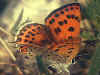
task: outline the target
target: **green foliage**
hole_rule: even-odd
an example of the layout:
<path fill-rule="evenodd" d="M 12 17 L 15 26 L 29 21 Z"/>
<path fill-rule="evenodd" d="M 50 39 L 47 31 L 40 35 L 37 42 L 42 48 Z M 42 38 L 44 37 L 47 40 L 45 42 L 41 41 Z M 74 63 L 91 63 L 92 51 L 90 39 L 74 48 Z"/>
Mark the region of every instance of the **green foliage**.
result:
<path fill-rule="evenodd" d="M 91 25 L 94 29 L 100 32 L 100 29 L 99 28 L 100 28 L 100 25 L 99 25 L 100 24 L 100 0 L 89 0 L 90 2 L 87 2 L 87 6 L 85 10 L 86 11 L 86 15 L 87 17 L 90 20 Z M 92 25 L 95 25 L 95 26 Z M 96 32 L 97 35 L 97 32 Z M 94 27 L 96 27 L 94 28 Z M 88 1 L 88 0 L 87 1 Z M 95 28 L 96 28 L 96 29 Z"/>
<path fill-rule="evenodd" d="M 100 43 L 98 46 L 97 44 L 96 52 L 93 57 L 92 59 L 92 63 L 90 67 L 90 69 L 88 75 L 100 75 L 98 74 L 100 70 Z"/>
<path fill-rule="evenodd" d="M 91 27 L 94 32 L 95 35 L 95 39 L 100 39 L 99 35 L 100 33 L 100 0 L 87 0 L 87 7 L 85 9 L 85 13 L 86 11 L 85 15 L 87 18 L 87 20 L 88 18 L 91 24 Z M 99 45 L 100 45 L 98 42 L 96 45 L 96 49 L 94 55 L 92 59 L 92 63 L 90 67 L 88 75 L 98 75 L 98 74 L 100 67 L 100 49 Z M 90 36 L 90 38 L 91 38 L 91 37 Z"/>

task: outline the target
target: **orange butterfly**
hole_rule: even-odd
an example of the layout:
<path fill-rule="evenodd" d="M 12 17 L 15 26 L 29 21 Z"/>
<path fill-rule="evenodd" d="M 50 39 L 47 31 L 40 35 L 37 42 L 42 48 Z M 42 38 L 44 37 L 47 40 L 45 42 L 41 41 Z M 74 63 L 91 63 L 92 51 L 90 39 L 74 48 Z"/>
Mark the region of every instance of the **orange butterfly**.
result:
<path fill-rule="evenodd" d="M 73 3 L 66 5 L 59 8 L 55 10 L 49 15 L 48 16 L 45 20 L 45 25 L 39 24 L 37 23 L 29 24 L 24 27 L 20 30 L 20 32 L 17 37 L 16 44 L 20 45 L 20 50 L 23 52 L 27 52 L 27 48 L 32 47 L 34 48 L 35 46 L 40 47 L 47 47 L 49 51 L 50 50 L 57 53 L 57 54 L 62 56 L 67 59 L 66 62 L 67 63 L 68 63 L 76 56 L 79 51 L 80 45 L 80 22 L 81 18 L 80 11 L 80 4 L 78 3 Z M 23 46 L 23 47 L 21 46 L 22 44 Z"/>

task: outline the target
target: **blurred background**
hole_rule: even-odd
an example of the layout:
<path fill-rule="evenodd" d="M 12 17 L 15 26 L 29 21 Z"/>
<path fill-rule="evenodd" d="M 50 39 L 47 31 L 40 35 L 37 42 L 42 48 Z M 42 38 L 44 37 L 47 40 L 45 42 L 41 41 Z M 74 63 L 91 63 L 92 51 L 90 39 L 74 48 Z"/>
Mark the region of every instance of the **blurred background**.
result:
<path fill-rule="evenodd" d="M 14 49 L 15 45 L 14 43 L 10 43 L 8 42 L 13 42 L 16 36 L 15 37 L 16 33 L 16 29 L 14 29 L 18 27 L 18 25 L 22 24 L 26 21 L 35 23 L 39 23 L 44 24 L 44 20 L 49 13 L 55 9 L 58 8 L 63 5 L 70 3 L 77 2 L 81 3 L 82 7 L 82 8 L 86 8 L 87 6 L 87 0 L 0 0 L 0 75 L 46 75 L 44 74 L 40 74 L 38 70 L 37 71 L 37 66 L 33 66 L 36 68 L 34 71 L 27 71 L 26 69 L 25 73 L 22 73 L 22 70 L 20 70 L 19 66 L 16 66 L 14 61 L 16 61 L 17 59 L 16 60 L 16 55 L 15 53 L 17 49 L 15 47 Z M 88 22 L 87 16 L 81 15 L 83 16 L 81 26 L 81 28 L 85 28 L 84 27 L 88 29 L 91 29 L 90 22 Z M 80 72 L 80 68 L 81 67 L 77 66 L 79 64 L 75 65 L 74 66 L 77 67 L 78 72 L 77 70 L 76 72 L 76 70 L 72 72 L 71 70 L 71 74 L 72 75 L 88 75 L 86 74 L 81 74 L 82 72 L 81 70 Z M 82 39 L 87 39 L 92 36 L 91 35 L 95 36 L 94 35 L 92 32 L 88 38 L 87 35 L 89 34 L 85 35 L 84 33 L 84 35 L 85 38 Z M 93 24 L 98 24 L 94 22 L 93 23 L 93 18 L 92 20 L 91 19 L 92 23 Z M 72 71 L 73 69 L 73 65 L 72 64 L 71 69 Z M 87 72 L 88 71 L 87 68 L 84 72 Z M 66 74 L 60 74 L 61 75 L 68 75 Z M 89 0 L 88 0 L 88 2 L 92 2 Z M 17 61 L 19 62 L 21 59 Z M 28 60 L 25 62 L 29 62 Z M 59 74 L 55 74 L 55 75 L 59 75 Z M 95 47 L 91 48 L 94 49 L 94 48 Z M 81 64 L 84 65 L 84 64 L 85 63 Z M 28 68 L 29 69 L 30 69 L 30 67 Z M 31 67 L 32 68 L 33 70 L 33 67 Z M 91 0 L 93 1 L 95 0 Z M 84 13 L 85 15 L 85 12 Z"/>

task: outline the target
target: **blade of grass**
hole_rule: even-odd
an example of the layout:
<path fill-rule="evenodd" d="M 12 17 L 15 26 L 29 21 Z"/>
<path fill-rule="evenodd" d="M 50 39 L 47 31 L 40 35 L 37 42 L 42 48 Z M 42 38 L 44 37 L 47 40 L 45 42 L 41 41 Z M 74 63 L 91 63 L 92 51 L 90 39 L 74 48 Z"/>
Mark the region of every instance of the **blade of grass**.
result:
<path fill-rule="evenodd" d="M 19 16 L 16 22 L 13 26 L 11 30 L 12 35 L 15 35 L 19 25 L 20 25 L 20 23 L 22 20 L 24 9 L 22 9 L 20 14 L 19 15 Z"/>
<path fill-rule="evenodd" d="M 6 42 L 1 38 L 0 37 L 0 41 L 2 45 L 3 45 L 5 49 L 11 57 L 13 61 L 16 61 L 16 58 L 13 53 L 6 44 Z M 23 75 L 23 74 L 20 69 L 16 64 L 13 64 L 19 73 L 19 75 Z M 5 63 L 0 63 L 0 64 L 4 64 Z M 6 62 L 5 64 L 7 64 Z"/>
<path fill-rule="evenodd" d="M 0 26 L 0 30 L 6 34 L 6 35 L 11 36 L 11 34 L 1 27 Z"/>
<path fill-rule="evenodd" d="M 11 57 L 13 61 L 16 61 L 16 58 L 13 53 L 9 48 L 6 43 L 1 37 L 0 40 L 0 41 L 2 45 L 3 45 L 5 49 Z"/>

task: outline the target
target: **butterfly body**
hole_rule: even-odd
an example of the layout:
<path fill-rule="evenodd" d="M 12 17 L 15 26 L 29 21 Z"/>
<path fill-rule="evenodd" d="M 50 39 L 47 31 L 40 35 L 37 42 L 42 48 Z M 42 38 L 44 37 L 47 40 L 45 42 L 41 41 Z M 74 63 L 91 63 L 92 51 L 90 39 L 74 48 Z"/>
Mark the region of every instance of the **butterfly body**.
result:
<path fill-rule="evenodd" d="M 54 11 L 49 15 L 48 16 L 45 20 L 45 25 L 40 24 L 36 23 L 27 25 L 23 28 L 21 29 L 20 33 L 19 33 L 17 38 L 16 43 L 22 45 L 27 46 L 26 49 L 30 47 L 30 46 L 34 48 L 35 47 L 43 47 L 48 49 L 48 53 L 49 51 L 57 53 L 57 55 L 62 56 L 65 58 L 67 63 L 71 62 L 72 59 L 76 56 L 79 51 L 80 45 L 80 22 L 81 18 L 80 11 L 80 4 L 78 3 L 73 3 L 71 4 L 70 4 L 63 6 L 60 8 L 59 8 Z M 23 48 L 20 47 L 22 50 L 23 52 Z"/>

